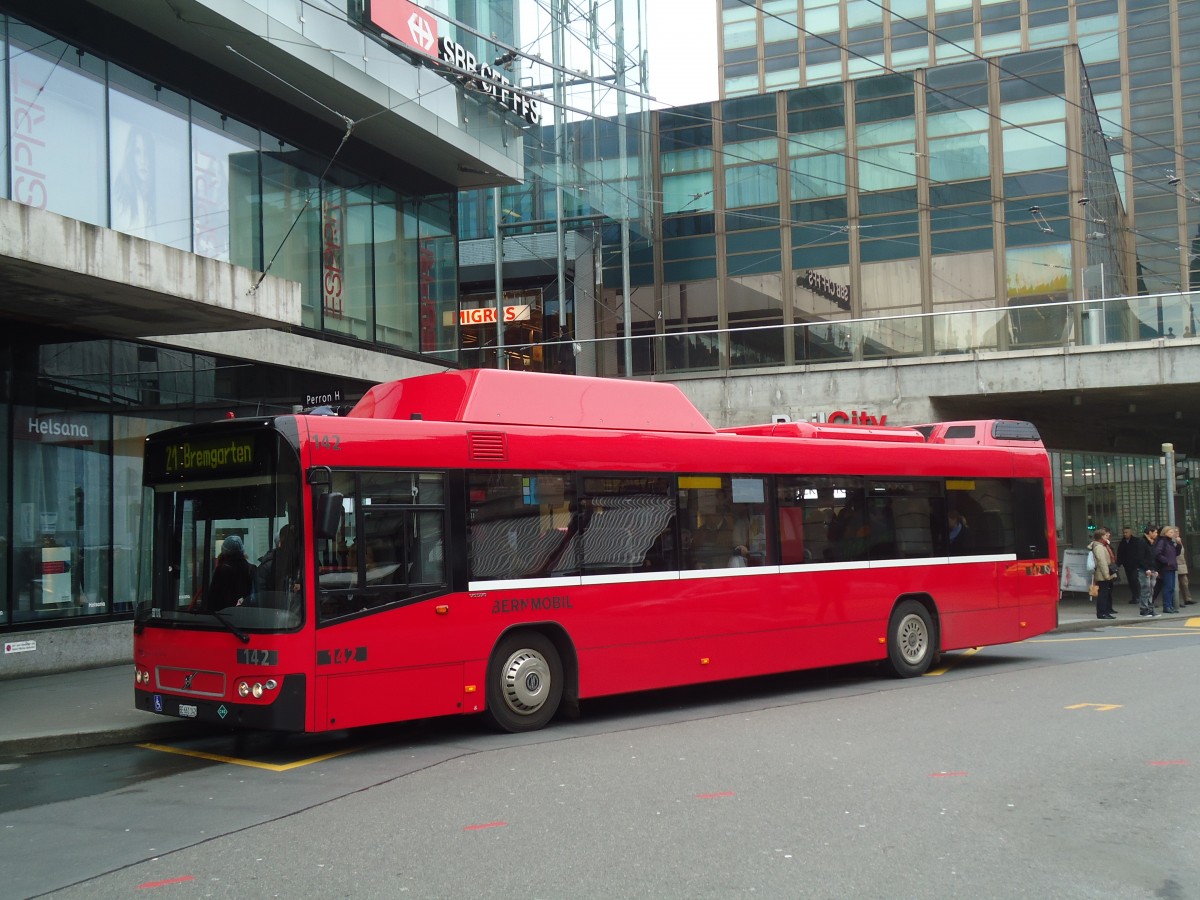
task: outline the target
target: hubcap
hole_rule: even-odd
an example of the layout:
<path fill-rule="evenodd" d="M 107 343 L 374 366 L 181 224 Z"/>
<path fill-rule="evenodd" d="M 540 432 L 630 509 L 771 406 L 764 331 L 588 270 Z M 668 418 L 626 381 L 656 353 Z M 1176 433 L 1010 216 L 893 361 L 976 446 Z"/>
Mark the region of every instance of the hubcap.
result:
<path fill-rule="evenodd" d="M 898 629 L 899 649 L 906 662 L 910 664 L 916 664 L 922 661 L 928 649 L 929 643 L 929 635 L 923 619 L 919 616 L 914 614 L 909 614 L 903 618 Z"/>
<path fill-rule="evenodd" d="M 503 694 L 506 704 L 512 711 L 524 715 L 535 713 L 543 706 L 549 695 L 551 684 L 551 675 L 548 663 L 542 655 L 530 649 L 522 649 L 511 655 L 504 666 L 502 674 L 502 684 Z"/>

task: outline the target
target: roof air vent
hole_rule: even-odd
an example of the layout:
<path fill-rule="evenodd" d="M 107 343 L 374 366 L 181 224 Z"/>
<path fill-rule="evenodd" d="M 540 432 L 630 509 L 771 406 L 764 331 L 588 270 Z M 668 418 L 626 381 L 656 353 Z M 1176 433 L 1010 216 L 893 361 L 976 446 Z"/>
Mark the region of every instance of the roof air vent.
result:
<path fill-rule="evenodd" d="M 485 432 L 469 432 L 468 437 L 470 458 L 476 460 L 500 461 L 507 458 L 505 433 Z"/>

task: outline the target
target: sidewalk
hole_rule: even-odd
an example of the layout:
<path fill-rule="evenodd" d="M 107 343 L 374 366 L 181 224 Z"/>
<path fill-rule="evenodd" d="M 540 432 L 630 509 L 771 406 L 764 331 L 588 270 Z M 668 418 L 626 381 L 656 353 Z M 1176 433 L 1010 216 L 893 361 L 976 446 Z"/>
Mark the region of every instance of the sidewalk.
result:
<path fill-rule="evenodd" d="M 0 757 L 148 741 L 160 741 L 195 732 L 199 726 L 192 722 L 163 717 L 133 708 L 133 663 L 111 667 L 0 681 Z M 1081 594 L 1069 594 L 1060 602 L 1058 632 L 1083 631 L 1101 627 L 1186 621 L 1187 615 L 1166 616 L 1152 620 L 1138 618 L 1137 608 L 1122 600 L 1116 604 L 1117 620 L 1097 621 L 1091 599 Z"/>

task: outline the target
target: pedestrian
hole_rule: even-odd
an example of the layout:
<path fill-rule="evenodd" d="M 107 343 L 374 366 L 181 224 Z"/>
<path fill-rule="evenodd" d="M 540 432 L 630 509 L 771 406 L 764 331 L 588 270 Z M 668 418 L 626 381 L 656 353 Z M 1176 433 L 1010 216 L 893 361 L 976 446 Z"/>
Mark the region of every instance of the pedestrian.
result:
<path fill-rule="evenodd" d="M 1136 562 L 1136 541 L 1141 540 L 1135 536 L 1132 528 L 1127 526 L 1122 528 L 1122 536 L 1116 549 L 1116 556 L 1118 567 L 1124 570 L 1126 581 L 1130 590 L 1130 604 L 1137 604 L 1139 595 L 1138 574 L 1138 568 Z"/>
<path fill-rule="evenodd" d="M 1177 613 L 1175 599 L 1176 577 L 1178 561 L 1178 550 L 1174 538 L 1174 526 L 1164 526 L 1154 546 L 1156 569 L 1161 586 L 1161 592 L 1163 603 L 1163 613 Z"/>
<path fill-rule="evenodd" d="M 1153 604 L 1153 588 L 1156 575 L 1156 566 L 1154 546 L 1159 534 L 1158 525 L 1147 524 L 1143 530 L 1142 538 L 1134 542 L 1136 573 L 1139 590 L 1138 602 L 1140 606 L 1139 615 L 1143 617 L 1157 617 Z"/>
<path fill-rule="evenodd" d="M 1111 532 L 1108 528 L 1101 526 L 1094 531 L 1094 539 L 1088 547 L 1095 561 L 1092 579 L 1097 591 L 1096 596 L 1096 615 L 1098 619 L 1116 619 L 1113 609 L 1113 586 L 1117 575 L 1116 556 L 1110 545 Z"/>
<path fill-rule="evenodd" d="M 1188 568 L 1186 556 L 1186 550 L 1181 540 L 1177 527 L 1174 535 L 1178 550 L 1176 578 L 1177 582 L 1176 588 L 1177 598 L 1182 606 L 1194 605 L 1191 599 L 1188 578 Z"/>
<path fill-rule="evenodd" d="M 229 535 L 224 539 L 206 595 L 201 598 L 200 612 L 213 612 L 232 606 L 239 606 L 253 595 L 254 567 L 246 557 L 242 540 L 238 535 Z"/>

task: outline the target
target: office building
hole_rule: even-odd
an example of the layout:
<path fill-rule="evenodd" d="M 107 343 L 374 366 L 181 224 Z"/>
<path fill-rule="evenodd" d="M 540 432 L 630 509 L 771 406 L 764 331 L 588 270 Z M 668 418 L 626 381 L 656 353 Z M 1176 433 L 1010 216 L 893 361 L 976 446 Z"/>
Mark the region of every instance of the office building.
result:
<path fill-rule="evenodd" d="M 1117 185 L 1129 217 L 1126 227 L 1136 249 L 1138 293 L 1156 293 L 1200 288 L 1200 119 L 1200 4 L 1192 0 L 1091 0 L 999 0 L 719 0 L 721 97 L 732 98 L 988 58 L 1011 78 L 1027 74 L 1023 68 L 1001 60 L 1022 52 L 1077 46 L 1098 111 L 1100 134 L 1118 174 Z"/>

